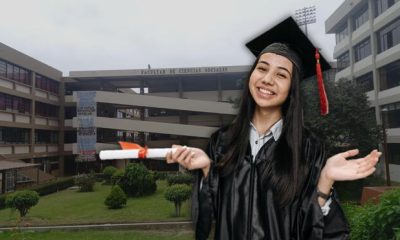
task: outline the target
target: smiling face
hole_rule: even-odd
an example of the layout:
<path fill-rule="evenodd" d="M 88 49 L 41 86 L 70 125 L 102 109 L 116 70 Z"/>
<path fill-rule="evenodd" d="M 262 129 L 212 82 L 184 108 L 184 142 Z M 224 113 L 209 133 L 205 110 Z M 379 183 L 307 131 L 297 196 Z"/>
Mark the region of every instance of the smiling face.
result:
<path fill-rule="evenodd" d="M 293 68 L 292 62 L 287 58 L 277 54 L 271 53 L 264 53 L 259 59 L 257 64 L 250 76 L 249 85 L 249 90 L 256 104 L 256 108 L 272 111 L 281 111 L 282 106 L 289 94 L 290 90 Z"/>

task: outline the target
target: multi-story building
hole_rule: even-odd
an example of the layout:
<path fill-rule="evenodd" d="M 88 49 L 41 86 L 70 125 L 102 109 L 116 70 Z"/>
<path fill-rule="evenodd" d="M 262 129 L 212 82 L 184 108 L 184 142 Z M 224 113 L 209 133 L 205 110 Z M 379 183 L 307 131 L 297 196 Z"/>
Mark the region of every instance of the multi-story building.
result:
<path fill-rule="evenodd" d="M 236 111 L 231 102 L 239 96 L 242 80 L 248 74 L 249 66 L 236 66 L 123 70 L 70 72 L 70 76 L 63 78 L 61 72 L 10 47 L 0 43 L 0 193 L 14 190 L 20 185 L 44 181 L 59 176 L 75 174 L 83 168 L 95 168 L 111 162 L 100 163 L 96 154 L 101 150 L 118 148 L 117 141 L 133 141 L 149 147 L 169 147 L 173 144 L 183 144 L 204 148 L 211 133 L 221 126 L 231 121 Z M 80 146 L 88 143 L 86 136 L 92 137 L 95 164 L 80 164 L 78 160 L 82 154 Z M 80 103 L 85 101 L 79 96 L 94 96 L 90 101 L 92 121 L 88 131 L 80 125 L 80 113 L 86 114 L 87 107 L 80 108 Z M 115 166 L 123 166 L 127 161 L 112 161 Z M 159 161 L 153 161 L 153 165 L 157 166 Z M 80 134 L 85 137 L 80 140 Z"/>
<path fill-rule="evenodd" d="M 337 59 L 337 69 L 336 80 L 343 78 L 354 81 L 364 88 L 368 96 L 371 108 L 374 108 L 377 124 L 383 125 L 387 132 L 387 154 L 390 165 L 390 175 L 393 181 L 400 181 L 400 0 L 345 0 L 343 4 L 325 21 L 326 33 L 332 33 L 336 35 L 336 45 L 334 51 L 334 58 Z"/>
<path fill-rule="evenodd" d="M 61 82 L 62 76 L 61 72 L 18 51 L 0 43 L 0 168 L 1 192 L 13 191 L 16 181 L 20 184 L 49 179 L 59 174 L 58 169 L 62 168 L 63 160 L 62 154 L 63 150 L 63 90 Z M 38 170 L 32 168 L 37 166 Z"/>

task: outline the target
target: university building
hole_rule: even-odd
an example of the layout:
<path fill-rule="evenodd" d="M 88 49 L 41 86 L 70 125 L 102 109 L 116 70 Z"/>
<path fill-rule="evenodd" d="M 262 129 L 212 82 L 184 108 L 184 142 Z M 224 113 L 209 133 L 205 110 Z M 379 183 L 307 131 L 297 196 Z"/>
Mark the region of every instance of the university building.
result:
<path fill-rule="evenodd" d="M 125 160 L 100 162 L 97 155 L 101 150 L 118 149 L 117 141 L 135 142 L 150 147 L 170 147 L 173 143 L 204 148 L 211 133 L 221 126 L 231 122 L 236 112 L 233 101 L 238 98 L 241 91 L 243 79 L 247 76 L 250 66 L 228 66 L 181 68 L 89 71 L 71 71 L 68 77 L 63 77 L 61 72 L 8 46 L 0 44 L 0 193 L 8 192 L 33 183 L 40 183 L 60 176 L 73 175 L 87 168 L 99 170 L 106 165 L 111 164 L 121 168 L 127 163 Z M 150 162 L 155 168 L 159 167 L 161 161 Z M 82 164 L 79 160 L 95 161 Z M 162 168 L 172 167 L 168 165 Z"/>
<path fill-rule="evenodd" d="M 334 58 L 337 59 L 337 69 L 336 80 L 343 78 L 354 81 L 364 88 L 369 99 L 370 104 L 375 113 L 377 124 L 382 125 L 387 131 L 387 144 L 388 158 L 390 165 L 390 175 L 392 180 L 400 181 L 400 0 L 346 0 L 325 22 L 326 32 L 336 35 L 336 45 L 334 51 Z"/>

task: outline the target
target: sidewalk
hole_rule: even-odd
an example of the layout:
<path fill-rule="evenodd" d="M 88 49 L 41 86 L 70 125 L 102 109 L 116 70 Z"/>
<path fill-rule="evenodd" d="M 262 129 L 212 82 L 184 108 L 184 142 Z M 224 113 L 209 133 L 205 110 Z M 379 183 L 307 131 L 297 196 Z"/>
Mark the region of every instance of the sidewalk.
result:
<path fill-rule="evenodd" d="M 0 227 L 0 232 L 12 231 L 17 229 L 23 231 L 40 231 L 61 230 L 65 231 L 88 230 L 108 230 L 113 229 L 146 230 L 170 230 L 174 229 L 179 230 L 192 230 L 192 221 L 181 221 L 179 222 L 153 222 L 131 223 L 123 223 L 101 224 L 94 224 L 72 225 L 60 225 L 38 226 L 32 226 L 10 227 Z"/>

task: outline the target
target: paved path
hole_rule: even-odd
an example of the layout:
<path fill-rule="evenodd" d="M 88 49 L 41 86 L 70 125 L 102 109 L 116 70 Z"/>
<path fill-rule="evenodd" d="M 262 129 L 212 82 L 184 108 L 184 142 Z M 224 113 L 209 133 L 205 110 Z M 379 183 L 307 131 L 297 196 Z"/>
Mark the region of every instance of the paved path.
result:
<path fill-rule="evenodd" d="M 172 230 L 176 229 L 187 230 L 192 230 L 192 221 L 181 221 L 179 222 L 160 222 L 124 223 L 97 224 L 70 225 L 60 225 L 38 226 L 23 226 L 18 228 L 19 230 L 26 231 L 40 231 L 61 230 L 65 231 L 80 230 L 95 230 L 93 229 L 100 230 L 118 229 L 141 230 L 163 230 L 167 229 Z M 11 231 L 17 229 L 14 227 L 0 227 L 0 231 Z"/>

